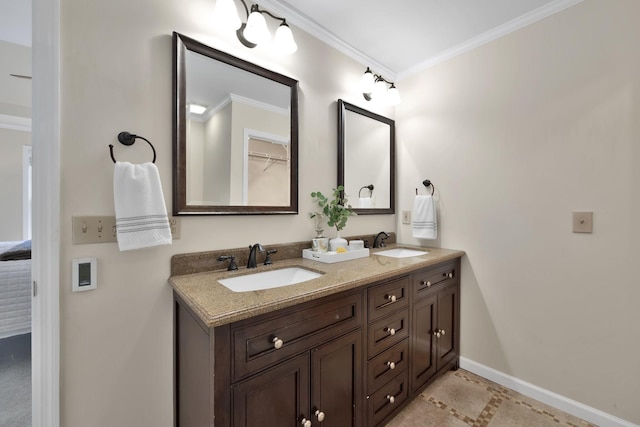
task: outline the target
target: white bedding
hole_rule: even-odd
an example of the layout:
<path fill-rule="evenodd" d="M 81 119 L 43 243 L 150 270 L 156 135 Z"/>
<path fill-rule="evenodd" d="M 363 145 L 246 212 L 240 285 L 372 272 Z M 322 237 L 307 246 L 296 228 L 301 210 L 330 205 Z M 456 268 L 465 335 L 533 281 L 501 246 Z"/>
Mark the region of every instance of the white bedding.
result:
<path fill-rule="evenodd" d="M 31 260 L 19 260 L 17 261 L 0 261 L 0 339 L 31 332 Z M 22 242 L 0 242 L 0 253 L 15 246 Z"/>

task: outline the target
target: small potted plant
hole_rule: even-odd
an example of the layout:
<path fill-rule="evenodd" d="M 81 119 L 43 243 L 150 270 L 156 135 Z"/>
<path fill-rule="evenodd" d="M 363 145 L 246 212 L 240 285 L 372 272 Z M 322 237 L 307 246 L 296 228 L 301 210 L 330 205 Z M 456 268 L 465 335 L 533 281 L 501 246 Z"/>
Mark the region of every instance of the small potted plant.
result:
<path fill-rule="evenodd" d="M 311 196 L 315 201 L 321 210 L 311 213 L 310 217 L 316 219 L 319 217 L 327 220 L 328 226 L 336 228 L 336 237 L 329 241 L 329 251 L 338 251 L 338 248 L 342 248 L 346 251 L 347 241 L 340 236 L 340 231 L 345 227 L 349 217 L 356 215 L 344 194 L 344 186 L 339 186 L 333 190 L 333 194 L 331 200 L 318 191 L 311 192 Z"/>

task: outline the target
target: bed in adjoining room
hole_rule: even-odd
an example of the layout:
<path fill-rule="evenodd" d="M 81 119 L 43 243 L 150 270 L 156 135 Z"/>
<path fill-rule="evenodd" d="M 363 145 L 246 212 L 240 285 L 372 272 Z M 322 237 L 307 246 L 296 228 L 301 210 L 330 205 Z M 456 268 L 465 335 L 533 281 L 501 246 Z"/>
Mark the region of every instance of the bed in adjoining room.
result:
<path fill-rule="evenodd" d="M 29 334 L 31 330 L 31 240 L 26 241 L 0 242 L 0 343 L 5 339 L 20 335 Z"/>

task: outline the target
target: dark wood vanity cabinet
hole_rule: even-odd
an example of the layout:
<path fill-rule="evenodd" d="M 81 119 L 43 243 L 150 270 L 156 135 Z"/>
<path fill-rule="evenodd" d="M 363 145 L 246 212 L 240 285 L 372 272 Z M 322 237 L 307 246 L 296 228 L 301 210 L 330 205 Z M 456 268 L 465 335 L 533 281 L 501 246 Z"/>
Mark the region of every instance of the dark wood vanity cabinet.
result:
<path fill-rule="evenodd" d="M 177 427 L 272 427 L 372 427 L 384 425 L 407 403 L 416 396 L 440 373 L 458 366 L 459 354 L 460 260 L 456 258 L 412 273 L 215 328 L 206 327 L 179 296 L 175 295 L 176 423 Z"/>
<path fill-rule="evenodd" d="M 415 394 L 439 372 L 458 367 L 459 353 L 459 312 L 460 308 L 459 291 L 459 262 L 451 262 L 413 274 L 411 341 L 411 389 Z"/>
<path fill-rule="evenodd" d="M 295 427 L 364 427 L 362 413 L 363 383 L 362 360 L 363 291 L 357 290 L 331 296 L 297 306 L 211 329 L 204 327 L 179 297 L 175 298 L 176 344 L 176 425 L 182 427 L 210 426 L 221 427 Z"/>

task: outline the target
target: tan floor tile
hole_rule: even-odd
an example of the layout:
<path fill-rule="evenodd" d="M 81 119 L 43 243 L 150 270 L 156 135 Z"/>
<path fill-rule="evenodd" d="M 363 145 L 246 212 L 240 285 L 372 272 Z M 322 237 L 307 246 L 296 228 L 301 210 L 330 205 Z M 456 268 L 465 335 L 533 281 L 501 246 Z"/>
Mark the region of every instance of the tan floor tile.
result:
<path fill-rule="evenodd" d="M 469 427 L 469 425 L 450 414 L 445 410 L 436 408 L 428 402 L 421 399 L 415 399 L 393 419 L 385 427 Z"/>
<path fill-rule="evenodd" d="M 456 372 L 448 372 L 435 382 L 422 393 L 420 397 L 439 407 L 445 406 L 462 416 L 475 420 L 482 412 L 493 396 L 492 393 L 488 392 L 486 383 L 474 380 L 476 378 L 465 378 L 466 371 L 462 372 L 459 370 Z M 459 416 L 458 418 L 465 419 Z"/>

